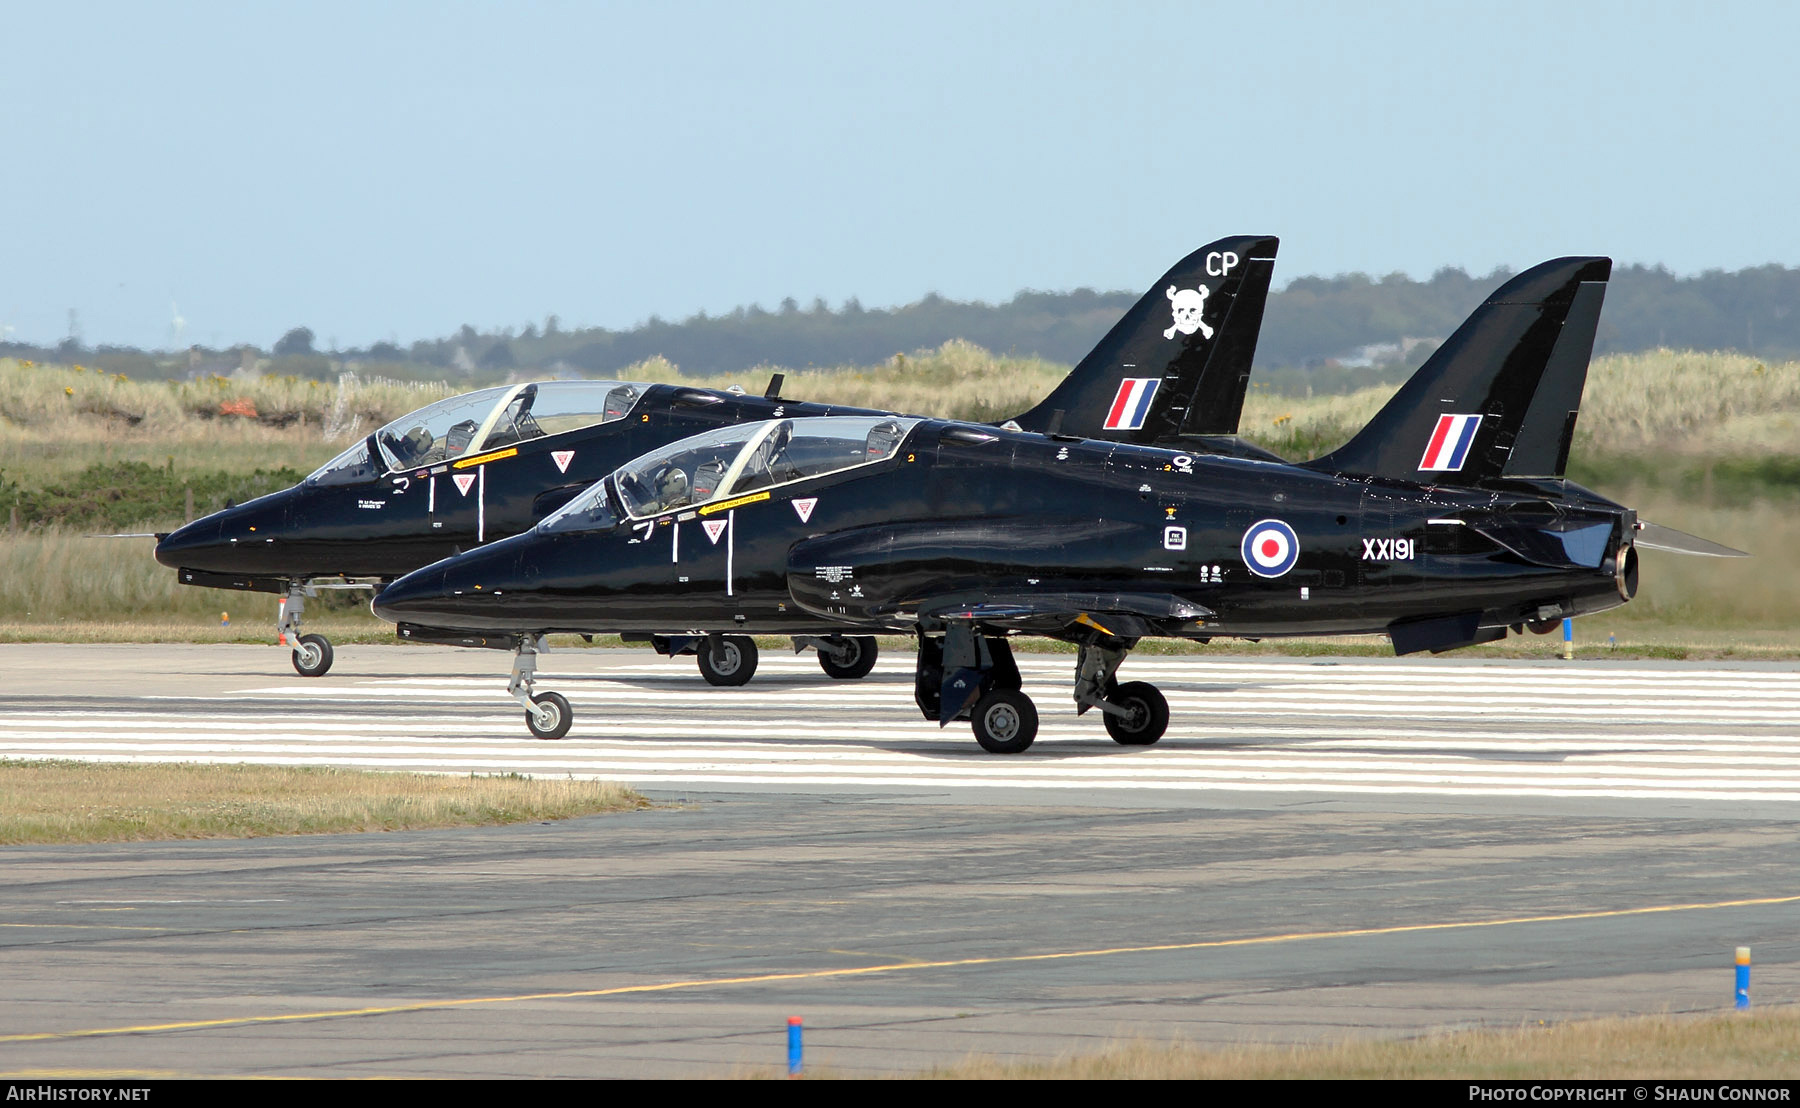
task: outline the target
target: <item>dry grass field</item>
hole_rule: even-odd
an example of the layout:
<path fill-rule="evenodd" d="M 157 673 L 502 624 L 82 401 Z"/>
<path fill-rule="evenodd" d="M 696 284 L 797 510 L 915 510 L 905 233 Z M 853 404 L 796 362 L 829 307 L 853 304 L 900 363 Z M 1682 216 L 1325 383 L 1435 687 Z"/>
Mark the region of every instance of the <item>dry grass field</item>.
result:
<path fill-rule="evenodd" d="M 976 1057 L 925 1076 L 952 1079 L 1128 1079 L 1545 1080 L 1793 1080 L 1800 1071 L 1800 1008 L 1782 1007 L 1752 1011 L 1584 1020 L 1512 1029 L 1444 1032 L 1401 1041 L 1369 1040 L 1305 1046 L 1249 1045 L 1223 1048 L 1139 1043 L 1121 1044 L 1094 1055 L 1041 1064 L 1010 1064 Z"/>
<path fill-rule="evenodd" d="M 1747 641 L 1800 633 L 1800 483 L 1800 363 L 1767 364 L 1736 354 L 1657 351 L 1596 359 L 1591 370 L 1570 473 L 1599 491 L 1637 508 L 1643 518 L 1749 549 L 1753 559 L 1728 561 L 1645 553 L 1641 595 L 1623 610 L 1600 617 L 1602 634 L 1667 643 L 1687 635 L 1744 633 Z M 28 489 L 45 487 L 99 462 L 141 462 L 164 469 L 178 483 L 185 475 L 286 467 L 305 472 L 328 460 L 351 438 L 455 389 L 446 383 L 419 385 L 345 377 L 332 384 L 284 377 L 210 378 L 176 384 L 131 382 L 80 367 L 44 366 L 0 358 L 0 481 Z M 43 636 L 47 627 L 97 635 L 96 627 L 136 625 L 155 636 L 220 638 L 219 614 L 247 612 L 257 628 L 267 624 L 267 597 L 181 588 L 149 557 L 149 539 L 95 539 L 52 528 L 0 535 L 0 639 Z M 992 354 L 966 343 L 954 342 L 880 365 L 788 372 L 783 395 L 971 419 L 997 419 L 1035 404 L 1067 371 L 1062 365 Z M 1241 421 L 1244 435 L 1298 461 L 1342 443 L 1392 394 L 1389 388 L 1307 397 L 1273 395 L 1253 384 Z M 685 378 L 666 360 L 654 359 L 623 372 L 621 377 L 763 390 L 767 367 L 726 378 Z M 318 617 L 378 635 L 386 629 L 366 614 L 363 594 L 348 594 L 319 605 Z M 135 525 L 138 530 L 168 529 L 180 518 L 152 518 Z"/>
<path fill-rule="evenodd" d="M 134 764 L 0 761 L 0 845 L 266 837 L 280 835 L 409 830 L 550 820 L 642 807 L 646 802 L 633 791 L 613 783 L 515 776 L 456 776 L 249 765 Z"/>

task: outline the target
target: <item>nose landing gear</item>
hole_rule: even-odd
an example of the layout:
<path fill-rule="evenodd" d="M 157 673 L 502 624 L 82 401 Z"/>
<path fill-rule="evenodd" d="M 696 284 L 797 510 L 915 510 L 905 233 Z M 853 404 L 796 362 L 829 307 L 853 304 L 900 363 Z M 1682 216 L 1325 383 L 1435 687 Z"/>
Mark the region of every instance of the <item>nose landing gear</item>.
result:
<path fill-rule="evenodd" d="M 300 634 L 305 600 L 310 589 L 305 581 L 295 581 L 290 583 L 281 611 L 277 628 L 278 636 L 293 644 L 292 663 L 296 672 L 303 677 L 322 677 L 330 670 L 334 657 L 333 647 L 324 636 L 316 634 Z"/>
<path fill-rule="evenodd" d="M 523 636 L 518 641 L 507 692 L 524 707 L 527 727 L 535 738 L 546 740 L 558 740 L 566 736 L 572 724 L 573 712 L 568 700 L 560 694 L 553 692 L 533 694 L 536 655 L 548 647 L 541 636 Z"/>

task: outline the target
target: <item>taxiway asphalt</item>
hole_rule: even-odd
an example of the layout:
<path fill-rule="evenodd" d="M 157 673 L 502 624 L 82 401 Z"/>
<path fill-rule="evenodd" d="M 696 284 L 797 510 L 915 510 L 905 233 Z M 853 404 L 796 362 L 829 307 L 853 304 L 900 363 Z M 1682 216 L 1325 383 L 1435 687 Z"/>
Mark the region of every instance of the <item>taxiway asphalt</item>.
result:
<path fill-rule="evenodd" d="M 960 725 L 941 732 L 916 717 L 905 659 L 890 659 L 865 683 L 829 683 L 807 657 L 774 660 L 743 690 L 709 689 L 686 663 L 615 651 L 550 655 L 541 686 L 566 692 L 579 714 L 570 740 L 535 743 L 502 693 L 506 655 L 421 648 L 346 648 L 328 678 L 303 682 L 272 648 L 0 645 L 0 756 L 324 762 L 395 768 L 572 773 L 632 780 L 661 803 L 647 811 L 543 825 L 424 833 L 0 850 L 0 965 L 12 1002 L 0 1008 L 0 1072 L 338 1076 L 612 1076 L 778 1072 L 789 1015 L 806 1019 L 807 1063 L 847 1071 L 915 1071 L 973 1054 L 1044 1059 L 1126 1040 L 1219 1042 L 1306 1041 L 1599 1014 L 1728 1008 L 1733 947 L 1751 945 L 1758 1004 L 1800 998 L 1800 667 L 1133 658 L 1129 670 L 1168 692 L 1177 720 L 1159 747 L 1125 752 L 1065 707 L 1067 656 L 1021 658 L 1046 722 L 1039 746 L 1013 759 L 983 755 Z"/>

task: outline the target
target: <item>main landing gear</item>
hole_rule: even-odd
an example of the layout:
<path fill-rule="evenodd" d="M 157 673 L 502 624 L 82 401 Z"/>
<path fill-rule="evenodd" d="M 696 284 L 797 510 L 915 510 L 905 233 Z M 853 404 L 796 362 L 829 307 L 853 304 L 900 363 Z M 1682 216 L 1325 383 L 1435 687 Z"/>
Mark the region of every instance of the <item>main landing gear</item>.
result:
<path fill-rule="evenodd" d="M 793 638 L 795 654 L 809 647 L 816 649 L 820 667 L 827 676 L 839 680 L 860 679 L 872 671 L 879 652 L 876 639 L 871 636 L 851 637 L 834 635 L 825 637 L 811 636 L 797 636 Z"/>
<path fill-rule="evenodd" d="M 708 634 L 699 645 L 697 655 L 698 667 L 703 678 L 714 687 L 734 687 L 746 684 L 754 674 L 759 660 L 758 649 L 753 639 L 747 636 Z"/>
<path fill-rule="evenodd" d="M 695 655 L 701 676 L 711 685 L 719 687 L 741 686 L 749 681 L 757 669 L 760 654 L 754 640 L 748 636 L 711 633 L 675 636 L 626 634 L 621 637 L 627 643 L 648 641 L 657 654 L 665 656 Z"/>
<path fill-rule="evenodd" d="M 1169 721 L 1169 709 L 1166 699 L 1156 687 L 1146 682 L 1117 683 L 1115 676 L 1135 641 L 1102 638 L 1095 636 L 1078 644 L 1074 698 L 1079 716 L 1093 708 L 1103 713 L 1104 726 L 1116 743 L 1128 746 L 1145 746 L 1155 744 L 1165 732 Z"/>
<path fill-rule="evenodd" d="M 754 640 L 745 635 L 695 634 L 682 636 L 624 636 L 626 642 L 649 642 L 657 653 L 666 656 L 695 655 L 700 673 L 709 684 L 719 687 L 735 687 L 748 683 L 756 671 L 759 660 L 759 652 Z M 859 679 L 871 672 L 879 654 L 877 640 L 871 636 L 852 637 L 833 635 L 829 636 L 795 636 L 793 640 L 796 654 L 810 647 L 817 651 L 820 667 L 829 677 L 839 680 Z"/>
<path fill-rule="evenodd" d="M 1039 727 L 1034 702 L 1022 692 L 1020 674 L 1005 636 L 979 634 L 971 623 L 950 623 L 941 637 L 921 633 L 914 698 L 924 716 L 945 726 L 952 720 L 968 720 L 978 744 L 992 754 L 1016 754 L 1030 748 Z M 1114 677 L 1135 641 L 1096 636 L 1078 643 L 1074 697 L 1079 715 L 1098 708 L 1110 737 L 1123 746 L 1148 746 L 1158 741 L 1165 732 L 1170 718 L 1166 698 L 1154 686 L 1143 682 L 1118 683 Z"/>

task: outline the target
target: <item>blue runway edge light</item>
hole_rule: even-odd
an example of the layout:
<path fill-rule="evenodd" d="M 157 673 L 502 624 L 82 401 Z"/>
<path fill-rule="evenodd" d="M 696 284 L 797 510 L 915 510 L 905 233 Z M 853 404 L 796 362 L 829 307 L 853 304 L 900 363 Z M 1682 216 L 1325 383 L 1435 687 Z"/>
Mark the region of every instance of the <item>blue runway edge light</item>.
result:
<path fill-rule="evenodd" d="M 788 1073 L 790 1077 L 799 1077 L 802 1071 L 803 1041 L 803 1025 L 801 1017 L 790 1017 L 788 1021 Z"/>

